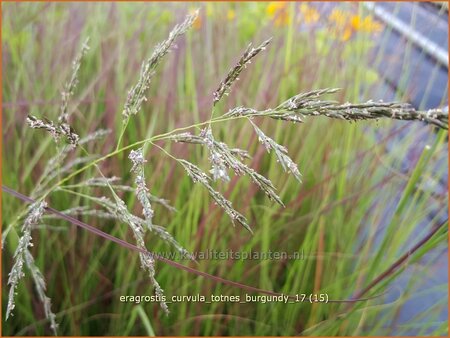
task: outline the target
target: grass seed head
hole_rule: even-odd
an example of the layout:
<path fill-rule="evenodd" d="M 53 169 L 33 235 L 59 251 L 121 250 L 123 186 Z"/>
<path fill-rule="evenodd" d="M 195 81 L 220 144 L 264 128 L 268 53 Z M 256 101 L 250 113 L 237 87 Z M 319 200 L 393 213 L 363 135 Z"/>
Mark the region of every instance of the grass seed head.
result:
<path fill-rule="evenodd" d="M 198 15 L 198 11 L 196 11 L 192 14 L 187 16 L 184 22 L 175 26 L 170 33 L 167 39 L 159 43 L 155 48 L 150 58 L 142 64 L 140 76 L 138 81 L 135 86 L 130 89 L 122 113 L 124 120 L 127 120 L 131 115 L 135 115 L 140 111 L 142 104 L 146 99 L 145 92 L 149 87 L 156 68 L 159 64 L 164 56 L 168 54 L 174 43 L 175 39 L 179 36 L 184 34 L 192 25 Z"/>
<path fill-rule="evenodd" d="M 225 79 L 221 82 L 216 90 L 213 94 L 213 99 L 214 105 L 221 100 L 223 96 L 228 94 L 233 83 L 237 81 L 241 72 L 250 64 L 252 59 L 262 51 L 266 49 L 267 45 L 270 43 L 271 39 L 268 39 L 256 48 L 252 48 L 252 44 L 249 44 L 243 55 L 241 57 L 238 62 L 234 67 L 230 69 Z"/>
<path fill-rule="evenodd" d="M 28 209 L 28 213 L 22 226 L 22 234 L 19 240 L 19 242 L 14 254 L 14 264 L 9 274 L 8 283 L 10 287 L 9 295 L 6 313 L 6 319 L 8 319 L 15 307 L 15 298 L 16 290 L 20 280 L 24 277 L 23 267 L 25 262 L 25 256 L 29 248 L 33 246 L 31 232 L 32 227 L 40 222 L 47 206 L 47 205 L 44 201 L 33 203 Z"/>

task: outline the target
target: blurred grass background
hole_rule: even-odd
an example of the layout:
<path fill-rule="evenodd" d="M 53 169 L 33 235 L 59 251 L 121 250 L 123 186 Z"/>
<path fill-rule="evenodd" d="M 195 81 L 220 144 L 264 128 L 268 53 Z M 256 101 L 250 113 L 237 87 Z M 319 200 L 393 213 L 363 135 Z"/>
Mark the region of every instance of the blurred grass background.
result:
<path fill-rule="evenodd" d="M 128 90 L 138 78 L 141 62 L 151 54 L 153 48 L 185 14 L 200 7 L 200 18 L 158 68 L 141 114 L 131 120 L 123 144 L 209 119 L 214 89 L 251 40 L 256 44 L 272 36 L 271 46 L 250 65 L 220 108 L 221 112 L 238 105 L 260 108 L 271 107 L 300 92 L 323 87 L 342 87 L 337 97 L 341 102 L 370 100 L 379 81 L 375 61 L 369 62 L 376 35 L 386 29 L 359 5 L 342 4 L 324 15 L 311 4 L 287 3 L 110 3 L 2 3 L 3 121 L 3 184 L 26 194 L 31 191 L 46 162 L 57 150 L 52 140 L 43 133 L 30 130 L 23 121 L 28 113 L 54 118 L 58 115 L 60 92 L 82 41 L 89 35 L 91 49 L 82 65 L 78 90 L 71 108 L 75 111 L 72 125 L 82 136 L 100 127 L 112 128 L 113 134 L 90 150 L 104 154 L 113 150 L 122 124 L 121 112 Z M 202 187 L 193 184 L 179 167 L 153 147 L 148 150 L 147 182 L 153 194 L 170 200 L 179 212 L 172 214 L 157 205 L 155 221 L 167 228 L 181 244 L 191 251 L 303 251 L 306 260 L 260 261 L 200 261 L 199 270 L 266 289 L 287 293 L 328 293 L 331 299 L 348 299 L 375 279 L 447 215 L 448 195 L 428 188 L 433 177 L 447 176 L 447 134 L 424 125 L 387 121 L 351 123 L 312 117 L 303 124 L 292 125 L 274 121 L 257 121 L 266 134 L 285 146 L 303 174 L 303 185 L 284 173 L 274 159 L 259 144 L 249 125 L 239 121 L 214 126 L 216 136 L 230 145 L 251 150 L 251 166 L 271 179 L 287 207 L 283 209 L 270 202 L 247 178 L 233 178 L 229 185 L 218 185 L 235 207 L 249 218 L 255 235 L 231 226 L 228 218 L 216 207 Z M 280 304 L 188 303 L 170 304 L 171 315 L 165 316 L 156 304 L 132 304 L 119 302 L 119 295 L 148 295 L 153 293 L 144 272 L 140 272 L 138 255 L 64 222 L 51 220 L 51 226 L 34 231 L 34 257 L 45 276 L 62 335 L 389 335 L 410 333 L 446 335 L 447 284 L 438 281 L 431 288 L 443 298 L 404 322 L 397 321 L 403 308 L 412 297 L 427 297 L 428 288 L 416 293 L 413 285 L 432 278 L 438 261 L 446 254 L 447 234 L 442 230 L 408 259 L 407 267 L 414 267 L 414 280 L 399 285 L 404 269 L 395 270 L 366 295 L 388 294 L 350 307 L 342 303 L 316 304 Z M 41 335 L 51 333 L 30 279 L 26 279 L 18 289 L 16 315 L 2 325 L 3 335 Z M 246 292 L 223 285 L 157 263 L 157 278 L 167 296 L 205 294 L 242 295 Z M 207 155 L 195 146 L 160 143 L 170 152 L 207 168 Z M 101 164 L 105 174 L 119 176 L 130 183 L 128 154 L 122 154 Z M 18 235 L 11 232 L 5 244 L 2 263 L 3 309 L 7 301 L 7 277 Z M 2 194 L 2 227 L 7 226 L 24 206 L 20 201 Z M 132 241 L 132 236 L 123 224 L 82 219 L 113 235 Z M 89 202 L 60 192 L 52 194 L 48 204 L 59 210 Z M 172 250 L 149 236 L 147 248 L 157 252 Z M 131 193 L 123 196 L 131 209 L 140 212 Z M 72 180 L 77 182 L 97 174 L 90 169 Z M 413 147 L 415 154 L 405 169 L 402 161 Z M 399 135 L 403 136 L 390 151 L 386 145 Z M 416 322 L 422 318 L 427 322 L 418 328 Z M 442 93 L 442 103 L 446 102 L 446 88 Z M 415 143 L 420 132 L 423 143 Z M 404 92 L 395 99 L 406 99 Z"/>

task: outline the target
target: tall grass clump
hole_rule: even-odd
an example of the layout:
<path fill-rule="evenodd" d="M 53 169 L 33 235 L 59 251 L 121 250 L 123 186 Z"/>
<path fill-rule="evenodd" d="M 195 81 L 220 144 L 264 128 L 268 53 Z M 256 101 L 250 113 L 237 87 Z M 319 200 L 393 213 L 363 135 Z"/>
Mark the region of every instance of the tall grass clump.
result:
<path fill-rule="evenodd" d="M 248 216 L 235 205 L 227 189 L 234 183 L 239 188 L 238 178 L 245 177 L 270 200 L 282 207 L 289 207 L 288 201 L 284 201 L 277 186 L 269 176 L 257 170 L 250 154 L 260 152 L 255 148 L 241 149 L 223 139 L 222 125 L 240 121 L 252 129 L 263 151 L 273 155 L 267 160 L 278 162 L 280 169 L 294 177 L 297 183 L 309 184 L 302 175 L 302 163 L 299 168 L 285 144 L 265 130 L 267 125 L 276 121 L 307 125 L 311 118 L 318 117 L 356 122 L 363 120 L 395 120 L 416 121 L 422 127 L 433 126 L 441 130 L 448 130 L 448 111 L 441 109 L 417 110 L 407 103 L 370 101 L 362 103 L 340 102 L 329 97 L 339 92 L 339 88 L 314 89 L 285 98 L 272 107 L 257 108 L 240 105 L 227 109 L 224 102 L 243 73 L 271 43 L 271 38 L 254 47 L 251 43 L 210 94 L 211 113 L 208 119 L 189 125 L 178 127 L 125 144 L 127 132 L 143 110 L 149 99 L 148 92 L 162 59 L 174 49 L 178 38 L 188 32 L 198 19 L 198 12 L 194 12 L 171 30 L 168 37 L 157 45 L 150 57 L 143 62 L 138 79 L 128 92 L 122 111 L 120 132 L 109 152 L 104 152 L 98 141 L 113 134 L 107 127 L 84 134 L 74 118 L 69 104 L 78 86 L 78 73 L 83 66 L 83 59 L 89 49 L 86 41 L 73 62 L 72 71 L 61 94 L 61 105 L 58 117 L 52 120 L 44 115 L 29 114 L 26 121 L 31 129 L 41 129 L 50 135 L 56 144 L 56 152 L 46 163 L 30 194 L 34 203 L 21 211 L 14 221 L 7 225 L 2 234 L 2 244 L 6 241 L 9 234 L 17 231 L 21 222 L 21 231 L 8 281 L 9 291 L 6 319 L 12 314 L 15 307 L 18 284 L 24 276 L 24 264 L 28 268 L 51 329 L 56 335 L 57 323 L 47 293 L 44 277 L 31 254 L 32 229 L 47 224 L 46 209 L 53 196 L 72 196 L 74 205 L 65 205 L 64 215 L 70 216 L 98 218 L 125 225 L 120 234 L 125 236 L 127 231 L 133 235 L 141 266 L 153 288 L 162 311 L 168 315 L 171 309 L 165 300 L 164 285 L 159 279 L 155 264 L 158 258 L 148 244 L 148 234 L 173 248 L 179 253 L 193 261 L 194 257 L 187 247 L 194 248 L 190 243 L 184 243 L 169 232 L 168 226 L 160 223 L 156 206 L 162 206 L 172 212 L 176 209 L 154 192 L 150 180 L 160 176 L 159 169 L 147 163 L 157 150 L 157 156 L 164 158 L 164 163 L 171 161 L 180 167 L 191 181 L 202 189 L 229 219 L 231 224 L 241 226 L 251 234 L 256 230 Z M 205 155 L 205 161 L 195 162 L 189 158 L 182 158 L 165 145 L 178 142 L 200 148 L 192 150 Z M 127 170 L 121 173 L 121 177 L 112 176 L 99 165 L 112 158 L 122 156 Z M 126 198 L 138 200 L 138 210 L 132 209 Z M 295 278 L 289 270 L 282 277 L 289 281 Z M 187 208 L 194 202 L 186 199 L 180 205 Z M 323 232 L 323 219 L 319 216 L 317 221 Z M 81 180 L 75 180 L 89 171 L 89 176 Z M 146 318 L 145 312 L 137 311 L 142 318 Z M 336 320 L 346 315 L 338 314 Z M 202 207 L 197 200 L 195 207 Z M 36 241 L 35 246 L 44 245 Z M 92 148 L 99 150 L 93 154 Z M 314 288 L 321 289 L 317 283 Z M 296 280 L 293 285 L 301 282 Z"/>

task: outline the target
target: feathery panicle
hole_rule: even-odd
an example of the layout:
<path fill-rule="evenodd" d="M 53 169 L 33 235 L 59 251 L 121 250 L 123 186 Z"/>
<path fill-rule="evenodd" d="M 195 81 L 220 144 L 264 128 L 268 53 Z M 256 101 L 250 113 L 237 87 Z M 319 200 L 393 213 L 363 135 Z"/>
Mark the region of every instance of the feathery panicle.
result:
<path fill-rule="evenodd" d="M 79 137 L 79 135 L 75 133 L 74 129 L 68 124 L 67 123 L 63 123 L 59 125 L 59 129 L 61 130 L 61 134 L 65 136 L 69 144 L 75 147 L 78 145 Z"/>
<path fill-rule="evenodd" d="M 244 116 L 251 117 L 258 116 L 262 116 L 264 111 L 259 111 L 255 109 L 239 106 L 229 110 L 229 111 L 222 116 L 228 118 L 233 117 L 237 117 Z"/>
<path fill-rule="evenodd" d="M 249 175 L 252 180 L 267 196 L 270 200 L 274 201 L 283 207 L 285 206 L 280 197 L 277 195 L 275 186 L 273 184 L 270 180 L 257 172 L 253 169 L 247 166 L 244 166 L 243 168 L 246 174 Z"/>
<path fill-rule="evenodd" d="M 194 13 L 187 16 L 184 22 L 175 26 L 170 33 L 168 38 L 157 45 L 150 58 L 143 63 L 141 70 L 140 77 L 137 83 L 129 92 L 122 113 L 124 120 L 128 119 L 131 115 L 137 114 L 141 108 L 142 103 L 146 100 L 145 92 L 149 87 L 155 69 L 158 65 L 163 57 L 169 52 L 176 38 L 186 32 L 192 25 L 198 15 L 198 10 Z"/>
<path fill-rule="evenodd" d="M 50 133 L 50 134 L 57 143 L 63 135 L 65 137 L 67 142 L 74 147 L 77 146 L 79 139 L 79 135 L 75 133 L 72 127 L 67 124 L 55 124 L 51 121 L 45 118 L 40 119 L 32 115 L 28 115 L 26 120 L 30 128 L 35 129 L 43 129 Z"/>
<path fill-rule="evenodd" d="M 266 49 L 267 45 L 270 43 L 271 39 L 268 39 L 256 48 L 252 48 L 252 44 L 249 45 L 244 53 L 241 57 L 238 62 L 234 67 L 230 69 L 227 75 L 224 80 L 220 83 L 217 89 L 213 94 L 214 105 L 221 100 L 223 96 L 228 94 L 233 83 L 238 80 L 241 72 L 250 64 L 252 59 L 258 54 L 262 51 Z"/>
<path fill-rule="evenodd" d="M 328 100 L 321 100 L 320 97 L 326 94 L 331 94 L 336 92 L 340 89 L 334 88 L 327 88 L 312 91 L 296 95 L 285 101 L 275 108 L 259 111 L 251 108 L 239 107 L 232 109 L 225 114 L 224 117 L 232 117 L 245 116 L 249 118 L 256 117 L 268 117 L 293 122 L 303 122 L 304 116 L 320 116 L 351 121 L 387 118 L 401 120 L 413 120 L 422 121 L 436 126 L 440 128 L 448 130 L 448 110 L 442 109 L 434 109 L 423 111 L 418 111 L 408 104 L 393 102 L 378 102 L 370 101 L 355 104 L 349 103 L 340 104 L 336 101 Z"/>
<path fill-rule="evenodd" d="M 167 314 L 170 312 L 168 307 L 165 301 L 162 300 L 164 295 L 164 291 L 161 287 L 159 283 L 157 281 L 155 277 L 155 260 L 152 254 L 148 253 L 149 254 L 140 253 L 141 265 L 143 269 L 148 271 L 150 279 L 154 287 L 155 291 L 155 294 L 160 300 L 161 298 L 160 305 L 163 311 Z"/>
<path fill-rule="evenodd" d="M 284 102 L 278 106 L 275 110 L 282 111 L 295 111 L 303 107 L 310 107 L 311 103 L 317 102 L 317 98 L 324 95 L 328 94 L 332 94 L 337 92 L 341 89 L 337 88 L 326 88 L 324 89 L 313 90 L 305 93 L 301 93 L 292 97 Z M 321 100 L 323 101 L 318 101 L 322 106 L 331 105 L 337 102 L 335 101 L 325 101 Z"/>
<path fill-rule="evenodd" d="M 233 226 L 235 221 L 239 223 L 250 232 L 252 233 L 250 226 L 246 218 L 232 207 L 232 203 L 223 196 L 223 195 L 216 191 L 214 189 L 210 184 L 210 177 L 206 174 L 199 168 L 195 165 L 185 160 L 181 159 L 179 161 L 183 166 L 186 171 L 193 181 L 195 183 L 199 183 L 206 187 L 208 191 L 211 196 L 220 207 L 224 209 L 224 210 L 232 220 Z"/>
<path fill-rule="evenodd" d="M 227 118 L 234 117 L 246 117 L 251 119 L 255 117 L 268 117 L 279 120 L 283 120 L 289 122 L 299 123 L 303 122 L 302 116 L 297 115 L 290 112 L 282 111 L 277 111 L 274 109 L 270 109 L 259 111 L 255 109 L 239 106 L 241 107 L 232 108 L 222 116 Z"/>
<path fill-rule="evenodd" d="M 145 218 L 149 223 L 150 228 L 152 224 L 152 220 L 154 213 L 150 201 L 148 197 L 149 190 L 146 185 L 145 181 L 144 164 L 146 161 L 143 152 L 143 148 L 139 148 L 138 150 L 132 150 L 129 155 L 129 159 L 133 162 L 133 166 L 131 170 L 135 175 L 136 193 L 137 197 L 142 206 Z"/>
<path fill-rule="evenodd" d="M 241 157 L 243 153 L 231 151 L 226 143 L 215 141 L 209 127 L 207 129 L 202 131 L 201 136 L 205 137 L 205 143 L 209 144 L 210 153 L 214 153 L 215 155 L 214 160 L 216 160 L 216 165 L 213 161 L 213 168 L 211 172 L 216 175 L 216 171 L 222 170 L 226 172 L 226 168 L 230 168 L 234 171 L 236 175 L 242 175 L 247 174 L 258 187 L 272 200 L 278 202 L 282 207 L 284 205 L 280 198 L 276 193 L 276 189 L 270 180 L 256 172 L 256 171 L 243 163 L 235 156 L 237 155 Z M 218 168 L 217 163 L 220 163 L 222 166 Z"/>
<path fill-rule="evenodd" d="M 203 129 L 200 135 L 203 139 L 209 151 L 209 159 L 212 165 L 212 169 L 209 171 L 212 175 L 214 180 L 221 180 L 225 182 L 229 182 L 230 178 L 227 171 L 227 166 L 224 158 L 215 145 L 215 140 L 213 137 L 211 128 L 210 126 L 204 129 Z"/>
<path fill-rule="evenodd" d="M 139 217 L 132 214 L 128 213 L 128 217 L 134 224 L 138 224 L 144 234 L 147 228 L 150 232 L 154 233 L 166 242 L 174 246 L 183 256 L 188 258 L 193 256 L 183 247 L 161 226 L 154 224 L 149 228 L 147 221 Z M 121 220 L 124 218 L 119 217 L 120 211 L 116 209 L 118 209 L 117 205 L 108 198 L 104 197 L 100 198 L 93 198 L 93 200 L 108 211 L 104 214 L 110 217 Z"/>
<path fill-rule="evenodd" d="M 89 49 L 88 42 L 88 38 L 83 44 L 80 52 L 76 57 L 72 64 L 72 73 L 70 79 L 66 84 L 62 93 L 61 92 L 62 102 L 57 124 L 45 118 L 38 118 L 32 115 L 28 115 L 26 120 L 29 126 L 34 129 L 43 129 L 50 133 L 50 134 L 57 143 L 60 139 L 63 135 L 72 147 L 77 147 L 79 140 L 79 136 L 68 123 L 68 120 L 70 115 L 68 111 L 68 105 L 70 98 L 71 98 L 78 83 L 78 72 L 81 65 L 81 61 L 83 57 Z"/>
<path fill-rule="evenodd" d="M 68 111 L 68 105 L 70 98 L 71 98 L 78 83 L 78 74 L 81 64 L 82 59 L 90 48 L 88 45 L 89 39 L 88 37 L 82 45 L 81 49 L 79 53 L 75 58 L 72 63 L 72 72 L 71 76 L 68 81 L 65 85 L 63 92 L 61 93 L 62 101 L 60 110 L 60 114 L 58 118 L 58 122 L 63 125 L 68 123 L 68 118 L 69 120 L 70 115 Z"/>
<path fill-rule="evenodd" d="M 28 115 L 26 119 L 26 121 L 31 129 L 43 129 L 50 133 L 50 134 L 56 142 L 58 142 L 61 136 L 61 132 L 60 128 L 51 121 L 45 118 L 40 119 L 32 115 Z"/>
<path fill-rule="evenodd" d="M 46 284 L 43 276 L 39 269 L 36 265 L 34 259 L 28 249 L 25 252 L 25 260 L 28 267 L 31 273 L 35 286 L 38 296 L 44 307 L 44 311 L 45 317 L 49 320 L 50 324 L 50 328 L 51 328 L 55 336 L 57 335 L 57 329 L 58 325 L 56 322 L 56 315 L 52 312 L 51 307 L 51 299 L 46 296 Z"/>
<path fill-rule="evenodd" d="M 73 147 L 77 146 L 79 139 L 79 135 L 75 133 L 72 127 L 65 123 L 63 124 L 55 124 L 51 121 L 45 118 L 40 119 L 32 115 L 27 115 L 26 121 L 31 129 L 43 129 L 50 133 L 50 134 L 57 143 L 63 135 L 65 137 L 67 142 Z"/>
<path fill-rule="evenodd" d="M 199 135 L 194 135 L 188 132 L 184 133 L 169 135 L 168 139 L 169 139 L 175 142 L 187 143 L 196 144 L 205 144 L 206 142 L 205 137 L 203 137 Z M 248 151 L 242 149 L 236 148 L 232 148 L 228 150 L 233 154 L 233 155 L 238 157 L 242 160 L 246 159 L 250 159 L 251 157 L 248 152 Z"/>
<path fill-rule="evenodd" d="M 151 219 L 143 219 L 132 214 L 128 210 L 124 202 L 116 195 L 114 195 L 114 202 L 105 197 L 101 198 L 93 198 L 93 200 L 102 206 L 107 210 L 107 215 L 117 219 L 129 226 L 132 231 L 138 246 L 139 247 L 146 250 L 144 238 L 144 235 L 147 229 L 156 234 L 165 241 L 171 244 L 185 257 L 192 258 L 192 255 L 177 242 L 163 227 L 152 224 Z M 162 298 L 164 292 L 155 277 L 154 257 L 149 253 L 147 254 L 139 253 L 142 269 L 148 272 L 151 282 L 154 287 L 156 295 Z M 142 152 L 142 148 L 129 156 L 132 160 L 134 165 L 132 170 L 139 173 L 143 168 L 143 163 L 145 163 Z M 164 312 L 169 313 L 169 309 L 164 301 L 160 301 L 160 305 Z M 147 217 L 146 213 L 144 212 L 145 217 Z"/>
<path fill-rule="evenodd" d="M 16 289 L 21 278 L 24 277 L 23 267 L 25 260 L 26 251 L 32 246 L 31 230 L 34 224 L 35 225 L 40 221 L 45 211 L 47 204 L 44 202 L 36 202 L 29 207 L 27 216 L 24 221 L 22 228 L 22 233 L 18 245 L 14 254 L 14 264 L 9 274 L 8 285 L 10 285 L 9 296 L 6 313 L 6 318 L 7 320 L 12 313 L 15 306 L 14 297 L 15 299 Z"/>
<path fill-rule="evenodd" d="M 186 171 L 188 175 L 192 179 L 194 183 L 200 183 L 203 185 L 209 185 L 210 177 L 199 168 L 193 164 L 185 160 L 181 159 L 179 161 L 182 165 Z"/>
<path fill-rule="evenodd" d="M 108 203 L 105 198 L 103 201 L 109 213 L 114 214 L 121 221 L 128 225 L 132 231 L 138 247 L 146 250 L 144 238 L 145 228 L 138 218 L 129 212 L 124 202 L 120 198 L 115 195 L 115 203 Z M 155 261 L 150 253 L 144 253 L 140 252 L 139 255 L 142 269 L 148 272 L 150 279 L 155 291 L 155 295 L 159 297 L 163 297 L 164 292 L 155 277 Z M 161 300 L 160 305 L 164 312 L 168 315 L 169 311 L 167 305 L 164 301 Z"/>
<path fill-rule="evenodd" d="M 375 102 L 371 100 L 364 103 L 355 103 L 357 104 L 348 103 L 340 104 L 335 101 L 324 101 L 317 98 L 323 95 L 336 92 L 339 89 L 323 89 L 295 96 L 276 108 L 277 111 L 286 111 L 306 116 L 326 116 L 326 117 L 352 121 L 373 119 L 386 118 L 401 120 L 417 120 L 432 124 L 444 129 L 448 129 L 448 111 L 437 109 L 422 111 L 418 111 L 409 104 L 394 102 Z"/>
<path fill-rule="evenodd" d="M 242 149 L 236 148 L 230 148 L 229 150 L 232 155 L 235 156 L 239 157 L 242 160 L 247 159 L 251 159 L 251 157 L 248 152 L 248 151 Z"/>
<path fill-rule="evenodd" d="M 172 245 L 176 250 L 180 253 L 181 257 L 192 260 L 194 260 L 194 256 L 186 249 L 179 244 L 169 232 L 163 227 L 159 225 L 153 224 L 151 228 L 149 230 L 154 233 L 158 236 L 165 242 Z"/>
<path fill-rule="evenodd" d="M 258 136 L 259 141 L 260 141 L 269 153 L 272 149 L 275 153 L 278 161 L 282 166 L 285 172 L 292 173 L 299 182 L 301 182 L 301 174 L 299 171 L 297 166 L 287 154 L 288 153 L 287 148 L 277 143 L 272 139 L 264 134 L 261 129 L 258 128 L 254 122 L 250 120 L 253 127 Z"/>
<path fill-rule="evenodd" d="M 448 106 L 444 108 L 440 108 L 430 109 L 425 111 L 417 112 L 417 119 L 418 119 L 427 123 L 436 125 L 437 126 L 443 129 L 447 129 L 448 131 L 448 123 L 449 119 L 448 112 Z M 404 116 L 403 119 L 407 118 L 411 120 L 414 119 L 412 115 L 408 116 Z"/>
<path fill-rule="evenodd" d="M 229 181 L 228 168 L 232 169 L 236 175 L 242 175 L 247 174 L 270 199 L 284 206 L 280 198 L 276 193 L 276 189 L 273 185 L 271 181 L 243 163 L 242 160 L 250 158 L 248 152 L 244 150 L 236 148 L 230 149 L 226 143 L 216 141 L 213 136 L 210 126 L 202 130 L 199 136 L 193 135 L 189 133 L 185 133 L 173 135 L 169 138 L 177 142 L 182 142 L 199 144 L 203 144 L 207 146 L 209 151 L 209 159 L 212 165 L 210 172 L 213 176 L 214 180 L 221 180 L 227 182 Z M 190 177 L 195 181 L 204 182 L 208 182 L 209 176 L 204 177 L 199 173 Z M 193 168 L 192 173 L 195 174 L 195 168 Z"/>

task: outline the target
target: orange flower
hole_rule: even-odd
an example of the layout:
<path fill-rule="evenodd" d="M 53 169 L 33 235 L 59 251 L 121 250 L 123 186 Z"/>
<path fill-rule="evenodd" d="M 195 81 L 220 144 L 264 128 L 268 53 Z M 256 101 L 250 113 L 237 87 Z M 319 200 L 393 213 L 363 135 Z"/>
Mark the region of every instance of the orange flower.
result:
<path fill-rule="evenodd" d="M 345 26 L 347 24 L 348 20 L 348 14 L 341 10 L 334 8 L 329 16 L 329 20 L 335 24 L 337 26 L 341 28 Z"/>
<path fill-rule="evenodd" d="M 355 15 L 351 17 L 350 22 L 350 26 L 354 31 L 358 31 L 361 30 L 362 26 L 362 22 L 361 18 L 357 15 Z"/>
<path fill-rule="evenodd" d="M 287 25 L 290 23 L 290 17 L 287 6 L 287 3 L 283 1 L 279 1 L 275 2 L 271 2 L 267 5 L 266 10 L 266 14 L 274 20 L 276 26 L 280 26 Z"/>
<path fill-rule="evenodd" d="M 235 11 L 233 9 L 229 9 L 227 12 L 227 19 L 230 21 L 234 20 L 236 16 Z"/>
<path fill-rule="evenodd" d="M 317 9 L 313 7 L 308 5 L 307 3 L 301 3 L 299 11 L 303 18 L 306 24 L 307 23 L 308 24 L 317 22 L 320 18 L 320 14 L 317 10 Z"/>
<path fill-rule="evenodd" d="M 358 15 L 351 15 L 342 11 L 343 10 L 335 9 L 334 8 L 328 19 L 335 25 L 334 34 L 338 36 L 341 41 L 348 41 L 352 36 L 356 32 L 373 33 L 378 32 L 382 29 L 382 25 L 378 22 L 374 20 L 371 16 L 362 17 Z"/>
<path fill-rule="evenodd" d="M 382 24 L 372 19 L 372 16 L 368 16 L 366 17 L 365 17 L 362 24 L 362 28 L 365 32 L 372 33 L 376 33 L 381 31 L 383 26 L 382 25 Z"/>
<path fill-rule="evenodd" d="M 353 33 L 352 29 L 351 29 L 348 27 L 346 27 L 343 31 L 341 35 L 340 36 L 340 40 L 346 42 L 344 41 L 348 41 L 351 37 Z"/>
<path fill-rule="evenodd" d="M 273 17 L 281 10 L 285 10 L 287 6 L 286 2 L 282 1 L 274 1 L 276 2 L 271 2 L 267 5 L 266 10 L 266 14 L 271 17 Z"/>
<path fill-rule="evenodd" d="M 360 18 L 362 17 L 356 15 L 351 18 L 351 22 L 350 24 L 353 30 L 356 31 L 361 31 L 367 33 L 373 33 L 381 31 L 382 27 L 382 25 L 378 22 L 372 19 L 372 16 L 367 16 L 364 18 Z"/>

